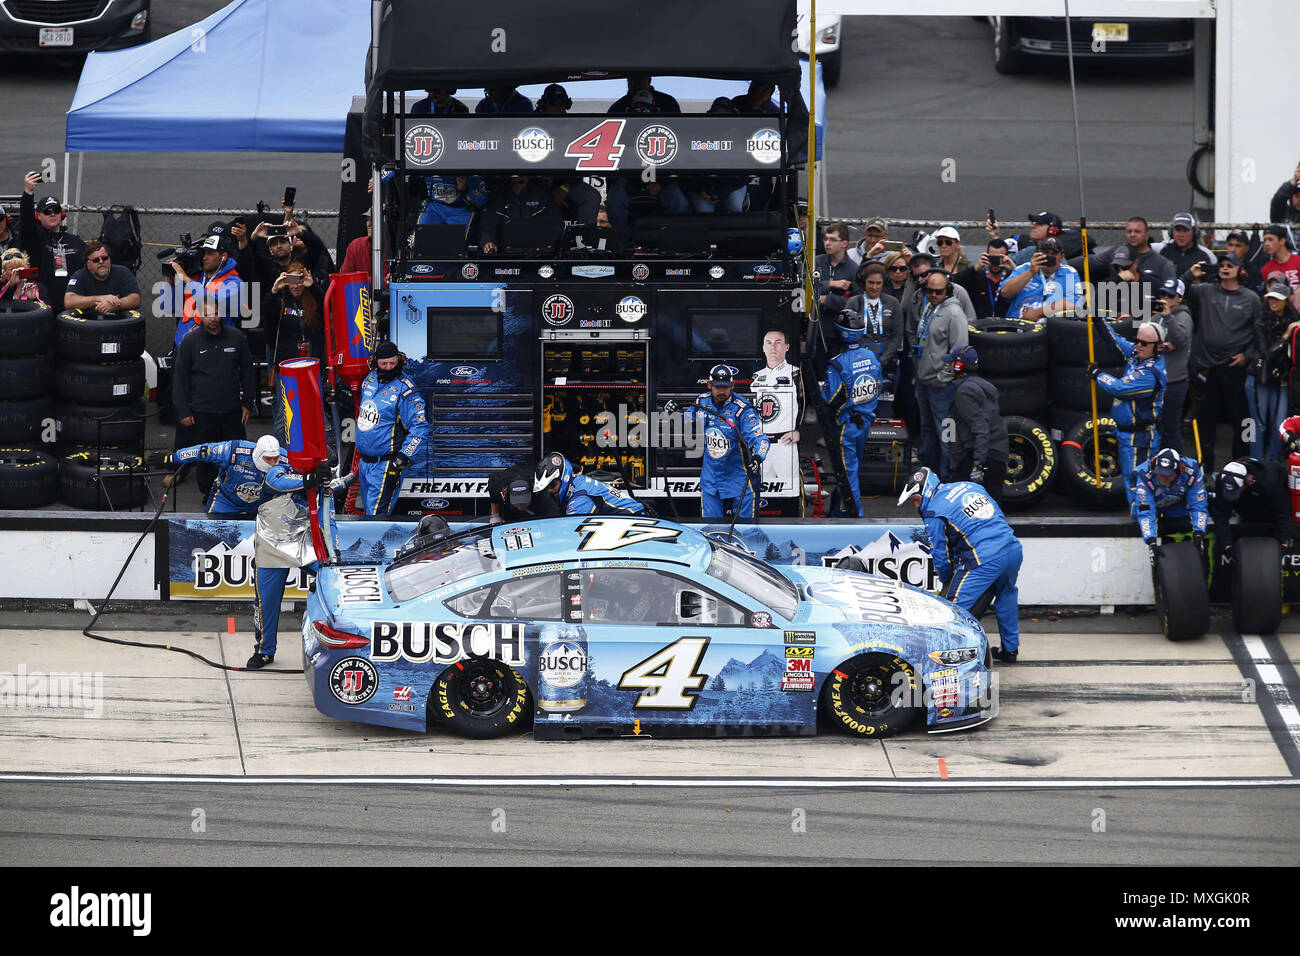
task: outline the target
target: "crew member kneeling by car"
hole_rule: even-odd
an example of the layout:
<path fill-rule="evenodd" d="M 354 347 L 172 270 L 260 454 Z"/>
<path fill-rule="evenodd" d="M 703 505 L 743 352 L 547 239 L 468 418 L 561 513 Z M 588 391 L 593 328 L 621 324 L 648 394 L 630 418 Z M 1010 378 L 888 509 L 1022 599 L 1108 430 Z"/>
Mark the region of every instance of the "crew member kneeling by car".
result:
<path fill-rule="evenodd" d="M 401 472 L 408 467 L 422 444 L 430 440 L 430 431 L 423 401 L 413 381 L 401 373 L 406 359 L 391 341 L 379 343 L 373 357 L 372 370 L 361 383 L 360 407 L 356 427 L 356 450 L 361 459 L 359 470 L 359 495 L 365 515 L 390 515 L 400 486 Z"/>
<path fill-rule="evenodd" d="M 1214 482 L 1215 493 L 1209 508 L 1220 553 L 1226 563 L 1230 561 L 1234 542 L 1234 533 L 1230 520 L 1234 512 L 1246 523 L 1269 525 L 1284 551 L 1290 548 L 1293 535 L 1292 513 L 1288 477 L 1288 466 L 1281 462 L 1248 457 L 1227 463 Z"/>
<path fill-rule="evenodd" d="M 647 511 L 643 503 L 619 492 L 604 482 L 574 472 L 571 463 L 557 452 L 545 456 L 537 466 L 533 486 L 535 494 L 544 492 L 553 496 L 566 515 L 589 514 L 646 515 Z"/>
<path fill-rule="evenodd" d="M 932 561 L 943 585 L 942 596 L 971 612 L 991 589 L 998 623 L 1001 645 L 992 649 L 993 657 L 1003 663 L 1017 663 L 1019 639 L 1017 580 L 1023 557 L 1022 547 L 1000 509 L 983 487 L 967 480 L 943 484 L 929 468 L 922 467 L 910 477 L 898 500 L 899 507 L 910 500 L 924 521 L 930 541 Z"/>
<path fill-rule="evenodd" d="M 557 516 L 562 513 L 552 496 L 544 492 L 533 492 L 534 469 L 524 465 L 491 475 L 488 484 L 488 494 L 491 511 L 489 520 L 491 524 L 522 521 L 534 518 Z"/>
<path fill-rule="evenodd" d="M 1203 474 L 1199 463 L 1193 458 L 1179 456 L 1173 449 L 1163 448 L 1149 460 L 1139 465 L 1127 485 L 1128 499 L 1132 516 L 1137 521 L 1143 541 L 1152 551 L 1153 563 L 1161 518 L 1188 520 L 1190 524 L 1194 542 L 1204 555 L 1206 529 L 1208 524 L 1208 503 Z"/>

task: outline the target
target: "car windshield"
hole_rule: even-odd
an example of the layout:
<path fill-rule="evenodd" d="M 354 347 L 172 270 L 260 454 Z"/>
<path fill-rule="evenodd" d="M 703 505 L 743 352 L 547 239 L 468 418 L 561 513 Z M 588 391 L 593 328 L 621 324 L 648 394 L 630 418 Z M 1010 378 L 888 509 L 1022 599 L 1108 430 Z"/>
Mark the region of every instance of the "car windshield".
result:
<path fill-rule="evenodd" d="M 709 540 L 713 553 L 707 570 L 708 574 L 729 584 L 752 598 L 757 602 L 770 608 L 787 620 L 792 619 L 797 611 L 799 597 L 797 588 L 781 574 L 744 552 L 714 539 Z"/>
<path fill-rule="evenodd" d="M 401 603 L 448 585 L 482 573 L 499 570 L 500 564 L 491 545 L 491 530 L 489 526 L 476 534 L 463 537 L 455 537 L 431 548 L 418 551 L 393 563 L 388 570 L 387 582 L 391 599 L 396 603 Z"/>

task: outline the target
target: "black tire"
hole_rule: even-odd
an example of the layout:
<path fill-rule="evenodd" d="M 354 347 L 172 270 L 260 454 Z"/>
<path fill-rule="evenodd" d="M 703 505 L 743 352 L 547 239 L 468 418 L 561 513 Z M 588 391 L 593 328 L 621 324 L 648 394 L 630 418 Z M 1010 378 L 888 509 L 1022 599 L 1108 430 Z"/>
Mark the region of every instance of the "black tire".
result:
<path fill-rule="evenodd" d="M 1046 494 L 1058 471 L 1059 453 L 1046 428 L 1034 420 L 1019 416 L 1009 416 L 1004 419 L 1008 431 L 1009 451 L 1006 476 L 1002 493 L 1002 505 L 1005 511 L 1026 507 Z"/>
<path fill-rule="evenodd" d="M 1126 492 L 1119 462 L 1119 452 L 1114 420 L 1110 418 L 1098 418 L 1101 447 L 1101 473 L 1100 480 L 1094 473 L 1092 418 L 1086 418 L 1069 431 L 1060 444 L 1062 473 L 1072 495 L 1084 505 L 1101 510 L 1107 510 L 1122 506 L 1126 501 Z"/>
<path fill-rule="evenodd" d="M 1077 409 L 1067 406 L 1051 405 L 1048 410 L 1046 424 L 1055 441 L 1060 442 L 1079 422 L 1091 419 L 1090 410 Z"/>
<path fill-rule="evenodd" d="M 987 377 L 1002 376 L 1021 376 L 1047 368 L 1049 361 L 1049 348 L 1047 327 L 1039 323 L 1007 318 L 978 319 L 970 328 L 969 341 L 979 354 L 979 372 Z"/>
<path fill-rule="evenodd" d="M 141 446 L 145 437 L 145 410 L 142 403 L 131 406 L 89 406 L 60 402 L 55 405 L 55 417 L 58 422 L 58 435 L 61 442 L 94 447 Z"/>
<path fill-rule="evenodd" d="M 1046 319 L 1050 361 L 1052 365 L 1086 366 L 1090 360 L 1088 346 L 1088 322 L 1082 318 L 1051 316 Z M 1093 337 L 1095 358 L 1090 359 L 1100 366 L 1123 366 L 1124 358 L 1117 348 L 1095 326 L 1101 319 L 1094 319 Z M 1121 337 L 1131 339 L 1135 333 L 1131 318 L 1108 320 L 1111 326 Z"/>
<path fill-rule="evenodd" d="M 1183 540 L 1162 544 L 1153 569 L 1153 580 L 1157 609 L 1165 636 L 1172 641 L 1188 640 L 1206 634 L 1210 624 L 1210 606 L 1205 574 L 1199 550 L 1191 541 Z"/>
<path fill-rule="evenodd" d="M 1277 539 L 1262 537 L 1237 538 L 1234 548 L 1235 554 L 1231 569 L 1231 584 L 1233 619 L 1238 632 L 1246 634 L 1271 634 L 1276 632 L 1281 622 L 1283 601 L 1283 582 L 1281 570 L 1281 549 Z"/>
<path fill-rule="evenodd" d="M 8 510 L 22 510 L 42 507 L 57 501 L 59 486 L 59 468 L 55 457 L 42 448 L 20 447 L 0 447 L 0 508 Z"/>
<path fill-rule="evenodd" d="M 48 353 L 53 329 L 52 310 L 35 302 L 19 301 L 0 302 L 0 356 L 31 355 Z"/>
<path fill-rule="evenodd" d="M 137 455 L 104 449 L 73 453 L 62 459 L 59 494 L 60 500 L 73 507 L 85 510 L 124 510 L 141 505 L 148 495 L 145 479 L 131 472 L 143 472 L 142 459 Z"/>
<path fill-rule="evenodd" d="M 1084 410 L 1091 414 L 1091 396 L 1092 380 L 1083 367 L 1063 365 L 1053 365 L 1050 370 L 1049 396 L 1052 405 L 1061 406 Z M 1113 403 L 1114 398 L 1099 388 L 1097 398 L 1099 413 L 1108 413 Z M 1106 367 L 1105 371 L 1117 377 L 1123 377 L 1123 366 L 1118 367 Z"/>
<path fill-rule="evenodd" d="M 0 358 L 0 400 L 8 400 L 32 398 L 46 395 L 50 392 L 53 375 L 53 358 L 48 354 Z"/>
<path fill-rule="evenodd" d="M 858 656 L 833 669 L 827 677 L 822 688 L 820 703 L 823 718 L 845 733 L 864 738 L 881 738 L 891 736 L 905 729 L 920 718 L 923 708 L 916 706 L 899 706 L 896 701 L 903 683 L 908 683 L 904 704 L 922 700 L 914 667 L 902 658 L 887 654 L 876 653 Z"/>
<path fill-rule="evenodd" d="M 822 71 L 823 85 L 827 90 L 838 86 L 841 77 L 842 59 L 842 50 L 818 58 L 818 62 L 822 65 Z"/>
<path fill-rule="evenodd" d="M 61 358 L 71 361 L 98 364 L 108 362 L 118 363 L 138 358 L 145 349 L 146 327 L 144 315 L 138 310 L 102 315 L 92 310 L 68 310 L 59 314 L 55 320 L 55 350 Z"/>
<path fill-rule="evenodd" d="M 1048 377 L 1046 371 L 1039 371 L 1026 376 L 988 377 L 988 381 L 998 389 L 1000 415 L 1021 415 L 1042 418 L 1048 404 Z"/>
<path fill-rule="evenodd" d="M 132 404 L 143 396 L 145 388 L 145 371 L 143 359 L 137 358 L 129 362 L 105 364 L 100 365 L 68 362 L 61 362 L 55 373 L 56 394 L 67 402 L 91 406 L 119 406 Z"/>
<path fill-rule="evenodd" d="M 485 739 L 524 729 L 532 719 L 531 695 L 525 679 L 512 667 L 499 661 L 485 658 L 471 658 L 449 668 L 441 674 L 431 690 L 427 713 L 456 733 L 473 739 Z"/>
<path fill-rule="evenodd" d="M 54 399 L 48 395 L 35 398 L 6 401 L 0 401 L 0 442 L 10 445 L 33 446 L 42 444 L 44 436 L 46 423 L 54 421 Z"/>
<path fill-rule="evenodd" d="M 993 52 L 996 71 L 1002 74 L 1017 74 L 1025 71 L 1027 64 L 1025 56 L 1013 47 L 1014 36 L 1009 28 L 1008 17 L 992 17 L 993 41 Z"/>

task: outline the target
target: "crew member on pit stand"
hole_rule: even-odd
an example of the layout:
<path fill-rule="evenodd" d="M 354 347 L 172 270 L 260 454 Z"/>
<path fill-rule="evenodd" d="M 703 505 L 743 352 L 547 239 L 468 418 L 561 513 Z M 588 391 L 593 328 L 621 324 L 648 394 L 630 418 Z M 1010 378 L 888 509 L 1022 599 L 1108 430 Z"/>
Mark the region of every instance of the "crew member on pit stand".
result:
<path fill-rule="evenodd" d="M 488 494 L 491 511 L 489 520 L 491 524 L 522 521 L 527 519 L 554 516 L 562 513 L 553 497 L 545 492 L 534 492 L 533 485 L 535 470 L 525 465 L 492 474 L 488 484 Z"/>
<path fill-rule="evenodd" d="M 156 453 L 150 457 L 150 466 L 176 466 L 202 462 L 219 467 L 217 477 L 212 483 L 205 509 L 206 513 L 226 515 L 255 513 L 258 507 L 276 493 L 265 485 L 266 473 L 288 455 L 273 435 L 264 435 L 255 443 L 244 440 L 234 440 L 190 446 L 171 453 Z"/>
<path fill-rule="evenodd" d="M 1139 464 L 1148 460 L 1153 450 L 1159 447 L 1160 437 L 1159 432 L 1166 382 L 1165 360 L 1160 353 L 1166 338 L 1163 326 L 1150 322 L 1143 322 L 1138 329 L 1135 342 L 1131 343 L 1118 336 L 1107 321 L 1094 322 L 1127 359 L 1124 375 L 1118 379 L 1105 372 L 1095 363 L 1089 363 L 1086 370 L 1095 380 L 1099 389 L 1114 399 L 1110 414 L 1115 419 L 1121 469 L 1126 485 Z"/>
<path fill-rule="evenodd" d="M 255 585 L 254 629 L 254 652 L 245 665 L 249 669 L 260 669 L 273 663 L 277 645 L 278 619 L 290 568 L 304 568 L 313 574 L 320 568 L 312 543 L 307 494 L 326 484 L 332 494 L 346 488 L 354 478 L 352 474 L 335 479 L 329 466 L 323 463 L 308 475 L 296 474 L 289 466 L 286 455 L 266 473 L 265 486 L 277 496 L 258 507 L 254 545 Z M 337 529 L 332 505 L 321 513 L 322 533 L 334 541 L 337 551 Z"/>
<path fill-rule="evenodd" d="M 372 370 L 362 382 L 356 429 L 356 450 L 361 459 L 359 470 L 359 496 L 365 515 L 390 515 L 400 486 L 401 472 L 410 465 L 421 445 L 430 440 L 430 431 L 423 401 L 413 381 L 401 373 L 406 359 L 391 341 L 384 341 L 376 348 L 372 361 Z"/>
<path fill-rule="evenodd" d="M 1205 484 L 1200 464 L 1193 458 L 1179 456 L 1173 449 L 1163 448 L 1147 462 L 1140 463 L 1126 486 L 1131 515 L 1138 523 L 1143 542 L 1152 550 L 1153 562 L 1161 518 L 1186 519 L 1190 522 L 1194 542 L 1203 553 L 1208 520 L 1208 503 Z"/>
<path fill-rule="evenodd" d="M 588 514 L 647 515 L 644 503 L 621 493 L 606 483 L 585 475 L 575 474 L 571 463 L 559 453 L 549 453 L 538 463 L 533 482 L 534 494 L 544 493 L 553 496 L 566 515 Z"/>
<path fill-rule="evenodd" d="M 861 344 L 868 332 L 864 317 L 853 310 L 844 309 L 836 317 L 836 329 L 845 348 L 827 363 L 822 393 L 829 409 L 840 428 L 831 454 L 839 454 L 849 486 L 846 492 L 853 498 L 855 516 L 862 516 L 859 471 L 867 438 L 873 424 L 881 387 L 882 367 L 874 352 Z"/>
<path fill-rule="evenodd" d="M 763 463 L 761 492 L 766 491 L 788 495 L 797 489 L 800 501 L 799 514 L 803 514 L 803 486 L 799 465 L 799 428 L 805 413 L 805 399 L 800 369 L 786 360 L 790 341 L 783 330 L 770 330 L 764 334 L 762 346 L 766 364 L 752 374 L 753 403 L 770 443 L 769 452 Z"/>
<path fill-rule="evenodd" d="M 1214 481 L 1214 495 L 1209 507 L 1220 555 L 1225 563 L 1231 560 L 1234 536 L 1230 520 L 1234 512 L 1246 523 L 1269 525 L 1284 551 L 1290 548 L 1293 534 L 1292 515 L 1287 465 L 1281 462 L 1248 457 L 1227 463 Z"/>
<path fill-rule="evenodd" d="M 693 403 L 681 409 L 683 415 L 691 417 L 704 432 L 705 448 L 700 480 L 701 516 L 706 519 L 720 520 L 734 516 L 739 519 L 751 520 L 757 516 L 758 507 L 755 487 L 761 480 L 762 465 L 772 445 L 764 433 L 759 415 L 747 399 L 733 393 L 734 379 L 730 367 L 718 364 L 710 371 L 709 392 L 700 394 Z M 671 414 L 680 408 L 671 400 L 664 405 L 664 413 Z M 749 449 L 747 454 L 740 446 L 741 442 Z"/>

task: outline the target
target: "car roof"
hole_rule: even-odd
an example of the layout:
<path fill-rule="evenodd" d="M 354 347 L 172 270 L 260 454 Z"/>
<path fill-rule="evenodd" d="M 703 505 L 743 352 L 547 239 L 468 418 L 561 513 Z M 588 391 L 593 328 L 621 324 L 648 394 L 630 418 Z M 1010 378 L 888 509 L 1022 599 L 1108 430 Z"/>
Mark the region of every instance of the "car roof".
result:
<path fill-rule="evenodd" d="M 493 529 L 492 540 L 497 558 L 506 571 L 531 565 L 578 561 L 635 560 L 670 561 L 701 569 L 706 568 L 712 551 L 706 536 L 697 529 L 664 519 L 635 516 L 588 515 L 556 517 L 499 524 Z"/>

